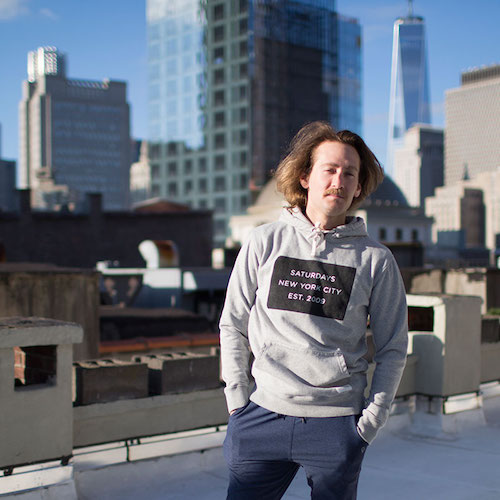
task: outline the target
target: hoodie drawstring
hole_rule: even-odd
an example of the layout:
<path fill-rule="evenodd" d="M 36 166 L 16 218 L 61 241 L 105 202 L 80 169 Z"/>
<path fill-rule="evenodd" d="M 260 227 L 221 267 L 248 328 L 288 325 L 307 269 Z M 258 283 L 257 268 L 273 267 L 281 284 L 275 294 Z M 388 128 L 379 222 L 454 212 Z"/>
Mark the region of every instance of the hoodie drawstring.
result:
<path fill-rule="evenodd" d="M 311 235 L 308 237 L 312 240 L 311 257 L 312 257 L 316 256 L 318 247 L 320 243 L 324 241 L 324 233 L 320 228 L 320 222 L 317 222 L 314 226 L 311 231 Z"/>

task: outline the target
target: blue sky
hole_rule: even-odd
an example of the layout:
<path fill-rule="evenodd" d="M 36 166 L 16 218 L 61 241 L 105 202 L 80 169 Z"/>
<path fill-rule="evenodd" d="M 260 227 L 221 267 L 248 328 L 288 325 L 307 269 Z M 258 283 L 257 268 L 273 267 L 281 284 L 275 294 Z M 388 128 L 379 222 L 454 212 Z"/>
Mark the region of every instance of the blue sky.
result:
<path fill-rule="evenodd" d="M 128 81 L 128 99 L 131 106 L 131 129 L 134 137 L 147 137 L 147 82 L 145 12 L 145 0 L 0 0 L 0 122 L 2 126 L 2 157 L 12 159 L 18 158 L 18 103 L 21 98 L 21 83 L 26 77 L 27 52 L 43 45 L 52 45 L 68 55 L 68 77 L 97 80 L 107 78 Z M 431 95 L 434 125 L 445 126 L 444 108 L 445 90 L 459 86 L 460 72 L 469 68 L 500 63 L 500 0 L 414 0 L 414 13 L 426 19 Z M 383 163 L 385 161 L 392 43 L 392 27 L 394 19 L 407 13 L 407 0 L 337 0 L 337 10 L 344 15 L 358 18 L 363 29 L 363 106 L 364 138 Z"/>

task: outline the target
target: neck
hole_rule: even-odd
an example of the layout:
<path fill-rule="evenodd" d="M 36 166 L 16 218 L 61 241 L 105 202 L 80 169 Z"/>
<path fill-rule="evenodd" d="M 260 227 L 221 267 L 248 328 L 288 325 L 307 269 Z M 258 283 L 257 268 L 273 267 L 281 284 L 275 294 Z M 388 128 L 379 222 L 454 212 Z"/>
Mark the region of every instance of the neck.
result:
<path fill-rule="evenodd" d="M 312 210 L 306 206 L 305 215 L 314 226 L 319 222 L 320 229 L 327 231 L 339 226 L 345 224 L 346 220 L 346 213 L 336 216 L 329 217 L 322 214 L 317 214 Z"/>

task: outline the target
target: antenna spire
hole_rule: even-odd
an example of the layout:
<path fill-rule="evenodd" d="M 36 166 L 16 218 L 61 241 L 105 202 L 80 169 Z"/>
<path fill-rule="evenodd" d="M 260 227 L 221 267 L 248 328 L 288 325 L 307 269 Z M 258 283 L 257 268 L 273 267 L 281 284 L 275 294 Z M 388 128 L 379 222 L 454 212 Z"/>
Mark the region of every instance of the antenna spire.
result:
<path fill-rule="evenodd" d="M 411 18 L 413 17 L 413 0 L 408 0 L 408 17 Z"/>

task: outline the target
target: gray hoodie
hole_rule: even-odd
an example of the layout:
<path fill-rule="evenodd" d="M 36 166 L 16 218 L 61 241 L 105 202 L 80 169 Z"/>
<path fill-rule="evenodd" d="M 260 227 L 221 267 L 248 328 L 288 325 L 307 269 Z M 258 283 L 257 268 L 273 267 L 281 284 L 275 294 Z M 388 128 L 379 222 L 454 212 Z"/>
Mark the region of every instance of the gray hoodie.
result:
<path fill-rule="evenodd" d="M 358 432 L 368 443 L 373 440 L 377 432 L 385 423 L 405 365 L 407 346 L 407 309 L 405 292 L 397 264 L 388 248 L 369 238 L 362 218 L 348 218 L 346 224 L 325 232 L 315 226 L 297 209 L 284 209 L 279 221 L 256 228 L 240 251 L 231 276 L 220 324 L 222 375 L 226 383 L 225 392 L 229 411 L 244 406 L 249 399 L 275 413 L 301 417 L 327 417 L 363 414 L 358 421 Z M 376 367 L 368 400 L 364 399 L 368 364 L 363 356 L 367 353 L 366 334 L 368 317 L 376 350 Z"/>

